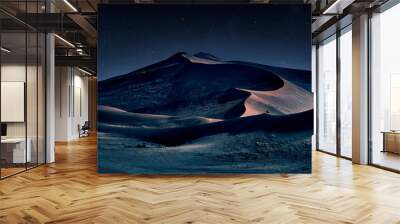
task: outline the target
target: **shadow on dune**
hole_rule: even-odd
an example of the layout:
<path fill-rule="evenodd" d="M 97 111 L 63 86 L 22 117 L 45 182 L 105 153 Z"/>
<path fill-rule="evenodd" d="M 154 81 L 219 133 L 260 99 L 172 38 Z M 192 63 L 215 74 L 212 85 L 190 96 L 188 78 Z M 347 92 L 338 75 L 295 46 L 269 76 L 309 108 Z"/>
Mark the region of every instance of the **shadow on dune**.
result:
<path fill-rule="evenodd" d="M 115 120 L 120 119 L 125 121 L 125 126 L 120 125 L 101 123 L 98 124 L 99 132 L 114 133 L 131 137 L 135 137 L 143 140 L 168 146 L 175 146 L 184 144 L 192 140 L 206 136 L 214 135 L 220 133 L 227 133 L 234 134 L 257 131 L 274 132 L 291 132 L 311 129 L 313 125 L 313 111 L 311 110 L 300 113 L 281 116 L 271 115 L 265 114 L 222 121 L 209 121 L 203 120 L 199 123 L 199 118 L 188 118 L 185 126 L 159 128 L 154 126 L 159 124 L 162 119 L 164 123 L 173 122 L 175 121 L 169 118 L 161 119 L 161 118 L 152 123 L 153 126 L 143 127 L 135 127 L 136 121 L 125 118 L 136 115 L 125 112 L 129 115 L 115 114 L 113 116 Z M 105 113 L 99 112 L 99 118 L 101 121 Z"/>

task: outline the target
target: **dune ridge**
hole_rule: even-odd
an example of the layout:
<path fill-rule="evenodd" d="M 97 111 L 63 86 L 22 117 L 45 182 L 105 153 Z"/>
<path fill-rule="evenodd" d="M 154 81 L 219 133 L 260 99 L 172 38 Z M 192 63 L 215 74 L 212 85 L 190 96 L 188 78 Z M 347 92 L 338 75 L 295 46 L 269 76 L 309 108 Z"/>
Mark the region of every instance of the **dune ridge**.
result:
<path fill-rule="evenodd" d="M 215 119 L 197 116 L 183 117 L 172 116 L 151 114 L 135 113 L 129 112 L 108 106 L 98 105 L 98 115 L 100 123 L 111 124 L 117 126 L 119 125 L 133 127 L 149 127 L 170 128 L 181 127 L 190 125 L 194 126 L 195 125 L 203 124 L 221 121 L 220 119 Z"/>

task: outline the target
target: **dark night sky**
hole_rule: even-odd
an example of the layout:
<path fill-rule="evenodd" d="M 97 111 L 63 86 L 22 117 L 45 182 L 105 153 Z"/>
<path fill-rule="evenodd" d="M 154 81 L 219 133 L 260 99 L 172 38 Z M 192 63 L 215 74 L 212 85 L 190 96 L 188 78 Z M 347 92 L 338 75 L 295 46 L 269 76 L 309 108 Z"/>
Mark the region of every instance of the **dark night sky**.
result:
<path fill-rule="evenodd" d="M 311 13 L 308 5 L 254 5 L 115 5 L 101 5 L 99 10 L 98 67 L 99 71 L 98 78 L 102 80 L 127 73 L 157 62 L 170 56 L 177 52 L 187 52 L 193 54 L 200 52 L 209 53 L 224 60 L 237 60 L 253 62 L 269 65 L 310 70 L 311 64 Z"/>

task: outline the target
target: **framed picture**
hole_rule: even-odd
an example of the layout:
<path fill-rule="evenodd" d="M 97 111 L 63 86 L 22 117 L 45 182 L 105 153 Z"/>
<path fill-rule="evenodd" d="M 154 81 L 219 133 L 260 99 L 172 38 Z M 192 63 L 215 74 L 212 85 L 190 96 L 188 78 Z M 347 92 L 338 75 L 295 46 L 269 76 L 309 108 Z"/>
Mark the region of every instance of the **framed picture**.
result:
<path fill-rule="evenodd" d="M 98 173 L 162 174 L 252 173 L 311 173 L 311 136 L 313 132 L 313 95 L 311 91 L 311 13 L 309 5 L 269 5 L 257 4 L 219 5 L 177 5 L 140 4 L 136 5 L 100 5 L 99 10 L 98 30 Z"/>

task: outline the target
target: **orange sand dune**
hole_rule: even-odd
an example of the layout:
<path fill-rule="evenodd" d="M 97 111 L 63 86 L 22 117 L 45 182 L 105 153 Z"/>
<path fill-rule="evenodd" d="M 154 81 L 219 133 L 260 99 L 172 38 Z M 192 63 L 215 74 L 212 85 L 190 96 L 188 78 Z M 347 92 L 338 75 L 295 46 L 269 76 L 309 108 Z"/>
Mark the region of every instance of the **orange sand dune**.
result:
<path fill-rule="evenodd" d="M 277 90 L 273 91 L 257 91 L 253 90 L 241 89 L 240 90 L 248 92 L 252 94 L 244 101 L 245 111 L 240 117 L 244 117 L 262 114 L 266 112 L 273 115 L 282 115 L 302 112 L 313 109 L 313 94 L 306 90 L 284 79 L 284 86 Z"/>

